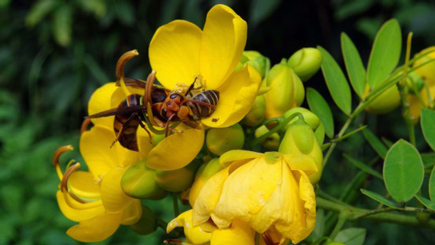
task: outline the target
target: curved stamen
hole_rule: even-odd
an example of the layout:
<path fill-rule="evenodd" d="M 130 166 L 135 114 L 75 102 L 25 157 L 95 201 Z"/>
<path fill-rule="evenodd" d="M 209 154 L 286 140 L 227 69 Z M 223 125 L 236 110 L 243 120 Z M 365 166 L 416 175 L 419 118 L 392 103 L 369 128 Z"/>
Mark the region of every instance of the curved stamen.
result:
<path fill-rule="evenodd" d="M 85 132 L 86 132 L 91 121 L 89 118 L 84 118 L 86 119 L 82 122 L 81 129 L 81 135 Z"/>
<path fill-rule="evenodd" d="M 73 173 L 80 168 L 81 164 L 77 162 L 69 167 L 65 172 L 63 177 L 61 181 L 60 188 L 61 192 L 68 191 L 68 189 L 67 182 L 72 173 Z"/>
<path fill-rule="evenodd" d="M 169 136 L 168 135 L 169 129 L 169 124 L 174 116 L 176 116 L 176 114 L 174 114 L 169 117 L 167 123 L 166 121 L 165 130 L 165 137 Z"/>
<path fill-rule="evenodd" d="M 139 55 L 138 51 L 136 49 L 124 53 L 119 59 L 116 66 L 116 76 L 118 80 L 124 77 L 124 68 L 126 63 L 132 58 Z"/>
<path fill-rule="evenodd" d="M 68 151 L 72 151 L 73 150 L 73 146 L 71 145 L 67 145 L 61 147 L 56 150 L 53 156 L 53 165 L 56 169 L 56 171 L 60 180 L 64 179 L 63 178 L 63 174 L 61 168 L 60 169 L 59 159 L 62 154 Z"/>
<path fill-rule="evenodd" d="M 266 232 L 262 234 L 262 237 L 266 244 L 267 245 L 273 245 L 278 244 L 274 242 L 271 237 L 267 232 L 266 230 Z"/>

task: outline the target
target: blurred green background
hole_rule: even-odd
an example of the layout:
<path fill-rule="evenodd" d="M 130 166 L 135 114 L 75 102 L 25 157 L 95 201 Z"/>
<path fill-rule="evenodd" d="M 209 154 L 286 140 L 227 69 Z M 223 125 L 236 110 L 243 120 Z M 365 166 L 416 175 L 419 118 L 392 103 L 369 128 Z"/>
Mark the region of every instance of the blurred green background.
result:
<path fill-rule="evenodd" d="M 125 71 L 130 77 L 145 78 L 150 70 L 147 55 L 148 45 L 155 30 L 161 25 L 178 18 L 189 20 L 202 27 L 208 10 L 216 3 L 224 3 L 229 5 L 249 23 L 247 50 L 257 50 L 270 58 L 273 65 L 302 47 L 321 45 L 331 52 L 334 57 L 341 62 L 339 32 L 345 32 L 353 39 L 363 58 L 367 61 L 374 35 L 383 22 L 393 17 L 399 19 L 404 35 L 410 31 L 414 32 L 413 53 L 435 43 L 435 1 L 387 0 L 310 0 L 304 1 L 270 0 L 208 1 L 202 0 L 165 0 L 161 1 L 141 0 L 39 0 L 35 1 L 13 0 L 0 0 L 0 244 L 78 244 L 64 233 L 73 223 L 64 218 L 57 205 L 55 195 L 59 181 L 51 162 L 53 152 L 61 145 L 72 144 L 78 149 L 79 127 L 87 111 L 87 103 L 92 92 L 101 85 L 115 79 L 115 65 L 122 52 L 137 48 L 141 56 L 130 61 Z M 419 244 L 434 241 L 433 233 L 424 230 L 387 224 L 380 225 L 368 222 L 360 222 L 349 226 L 361 226 L 368 229 L 366 244 Z M 338 163 L 327 166 L 321 185 L 322 189 L 338 197 L 358 171 L 345 163 L 337 152 L 330 161 Z M 407 135 L 404 125 L 400 120 L 400 110 L 387 117 L 377 118 L 371 115 L 364 119 L 375 132 L 394 141 Z M 142 237 L 135 234 L 127 227 L 122 227 L 113 237 L 103 242 L 113 244 L 162 244 L 164 232 Z M 368 147 L 361 147 L 364 142 L 362 137 L 356 136 L 338 148 L 369 159 L 376 154 Z M 158 214 L 167 209 L 165 219 L 169 220 L 172 214 L 170 200 L 164 200 L 157 202 L 146 202 Z M 358 206 L 375 207 L 375 203 L 361 196 L 358 191 L 350 201 Z M 325 87 L 322 75 L 318 74 L 305 85 L 325 91 Z M 364 179 L 364 186 L 370 185 L 370 189 L 384 188 L 368 179 Z M 80 159 L 78 150 L 67 156 Z M 343 118 L 337 117 L 339 126 Z"/>

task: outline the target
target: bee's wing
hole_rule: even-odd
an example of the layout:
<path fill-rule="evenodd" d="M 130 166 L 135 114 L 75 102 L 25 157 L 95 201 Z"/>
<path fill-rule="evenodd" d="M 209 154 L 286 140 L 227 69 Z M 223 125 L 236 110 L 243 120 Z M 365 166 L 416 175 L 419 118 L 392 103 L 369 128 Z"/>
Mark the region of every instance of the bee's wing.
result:
<path fill-rule="evenodd" d="M 116 115 L 131 114 L 136 112 L 145 113 L 147 108 L 142 105 L 136 105 L 134 106 L 133 106 L 118 108 L 111 109 L 104 111 L 85 117 L 86 118 L 90 118 L 88 119 L 95 118 L 104 117 Z"/>

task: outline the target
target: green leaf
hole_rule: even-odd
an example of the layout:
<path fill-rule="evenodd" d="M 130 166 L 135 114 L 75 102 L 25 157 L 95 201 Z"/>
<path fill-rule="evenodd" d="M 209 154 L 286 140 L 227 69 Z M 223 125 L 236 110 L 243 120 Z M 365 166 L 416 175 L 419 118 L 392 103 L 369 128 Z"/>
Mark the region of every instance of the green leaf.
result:
<path fill-rule="evenodd" d="M 372 192 L 364 189 L 360 189 L 363 194 L 380 203 L 386 206 L 394 208 L 400 208 L 400 206 L 396 203 L 393 202 L 389 200 L 383 196 L 377 193 Z"/>
<path fill-rule="evenodd" d="M 318 116 L 325 129 L 326 135 L 330 138 L 332 138 L 334 134 L 334 124 L 331 109 L 330 109 L 328 104 L 321 94 L 316 91 L 315 89 L 311 88 L 307 88 L 307 100 L 311 111 Z"/>
<path fill-rule="evenodd" d="M 376 136 L 371 130 L 366 128 L 367 129 L 363 130 L 363 134 L 365 138 L 371 146 L 378 154 L 384 160 L 388 150 L 388 149 Z"/>
<path fill-rule="evenodd" d="M 435 210 L 435 203 L 433 200 L 432 202 L 428 199 L 420 195 L 417 195 L 415 196 L 417 200 L 427 208 L 433 210 Z"/>
<path fill-rule="evenodd" d="M 435 111 L 425 108 L 423 108 L 421 112 L 421 126 L 424 138 L 431 148 L 435 151 Z"/>
<path fill-rule="evenodd" d="M 351 111 L 351 91 L 348 83 L 341 69 L 337 63 L 331 55 L 324 49 L 320 46 L 317 46 L 318 50 L 322 53 L 322 61 L 321 68 L 328 88 L 334 101 L 337 105 L 345 114 L 349 115 Z"/>
<path fill-rule="evenodd" d="M 430 198 L 434 203 L 435 201 L 435 167 L 433 167 L 430 177 L 429 182 L 429 194 Z"/>
<path fill-rule="evenodd" d="M 363 245 L 364 243 L 366 233 L 366 229 L 360 228 L 347 228 L 349 229 L 342 230 L 338 233 L 334 241 L 343 243 L 347 245 Z"/>
<path fill-rule="evenodd" d="M 425 168 L 430 168 L 434 166 L 435 164 L 435 152 L 431 152 L 433 153 L 422 153 L 421 155 Z"/>
<path fill-rule="evenodd" d="M 31 26 L 33 26 L 37 24 L 56 7 L 59 3 L 58 1 L 54 0 L 40 0 L 33 6 L 32 7 L 29 13 L 26 17 L 26 25 Z"/>
<path fill-rule="evenodd" d="M 336 143 L 337 143 L 342 141 L 347 138 L 363 130 L 368 126 L 366 125 L 362 126 L 361 127 L 354 130 L 338 138 L 335 138 L 330 141 Z"/>
<path fill-rule="evenodd" d="M 377 33 L 372 49 L 369 60 L 367 71 L 367 77 L 370 88 L 374 87 L 386 78 L 394 69 L 397 65 L 400 57 L 402 41 L 400 25 L 396 19 L 391 19 L 384 24 Z"/>
<path fill-rule="evenodd" d="M 384 181 L 387 189 L 391 196 L 398 202 L 405 202 L 410 200 L 420 189 L 423 182 L 424 174 L 424 166 L 420 154 L 414 146 L 402 139 L 401 139 L 390 148 L 385 158 L 383 170 Z"/>
<path fill-rule="evenodd" d="M 365 172 L 378 178 L 382 180 L 383 179 L 381 174 L 375 170 L 368 166 L 362 162 L 357 160 L 346 154 L 344 154 L 344 157 L 350 161 L 354 166 Z"/>
<path fill-rule="evenodd" d="M 70 6 L 68 5 L 63 5 L 63 6 L 59 8 L 54 12 L 53 21 L 53 34 L 56 41 L 59 45 L 63 46 L 67 46 L 69 45 L 71 41 L 72 29 L 72 10 Z"/>
<path fill-rule="evenodd" d="M 365 89 L 366 81 L 366 72 L 362 61 L 358 51 L 351 39 L 343 32 L 341 35 L 341 46 L 347 72 L 352 86 L 354 90 L 360 98 L 363 98 Z"/>

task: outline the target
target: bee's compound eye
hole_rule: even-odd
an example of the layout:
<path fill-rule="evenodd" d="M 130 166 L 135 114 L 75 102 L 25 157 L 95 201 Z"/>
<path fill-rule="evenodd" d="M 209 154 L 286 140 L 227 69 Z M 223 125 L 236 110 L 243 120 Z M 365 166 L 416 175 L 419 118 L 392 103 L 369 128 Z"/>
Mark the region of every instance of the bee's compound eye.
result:
<path fill-rule="evenodd" d="M 161 112 L 163 116 L 165 116 L 166 118 L 167 111 L 166 107 L 165 109 L 164 107 Z"/>
<path fill-rule="evenodd" d="M 172 99 L 174 99 L 179 95 L 175 93 L 173 94 L 171 94 L 170 97 Z"/>

